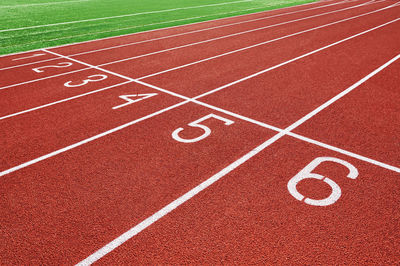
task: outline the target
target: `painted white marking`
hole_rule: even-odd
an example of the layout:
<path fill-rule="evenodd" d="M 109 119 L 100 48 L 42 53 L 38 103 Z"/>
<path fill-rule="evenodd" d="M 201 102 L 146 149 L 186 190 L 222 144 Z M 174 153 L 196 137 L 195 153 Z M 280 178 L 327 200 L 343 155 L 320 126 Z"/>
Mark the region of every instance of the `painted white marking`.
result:
<path fill-rule="evenodd" d="M 136 59 L 162 53 L 193 46 L 233 37 L 250 33 L 271 28 L 288 24 L 296 22 L 326 15 L 344 11 L 347 10 L 367 5 L 364 3 L 362 4 L 338 10 L 328 12 L 298 19 L 261 27 L 231 34 L 218 37 L 197 42 L 174 47 L 145 54 L 140 55 L 126 58 L 102 64 L 98 66 L 105 66 L 118 63 Z M 270 41 L 259 43 L 256 46 L 262 45 L 268 43 L 286 38 L 287 38 L 326 27 L 360 17 L 384 10 L 385 8 L 377 10 L 360 15 L 344 19 L 306 30 L 305 30 L 279 38 Z M 250 47 L 251 48 L 255 47 L 254 46 Z"/>
<path fill-rule="evenodd" d="M 373 71 L 369 74 L 348 88 L 329 100 L 302 118 L 300 119 L 289 127 L 288 126 L 288 131 L 291 131 L 305 122 L 326 108 L 355 89 L 368 80 L 384 69 L 391 64 L 400 58 L 400 54 L 399 54 L 378 68 Z"/>
<path fill-rule="evenodd" d="M 45 77 L 32 80 L 27 81 L 14 84 L 2 87 L 0 87 L 0 90 L 8 89 L 9 88 L 16 87 L 21 85 L 33 83 L 53 78 L 58 77 L 75 73 L 91 69 L 91 67 L 87 67 L 85 68 L 79 69 L 54 75 L 50 75 Z"/>
<path fill-rule="evenodd" d="M 30 56 L 28 56 L 17 58 L 11 60 L 14 61 L 15 61 L 27 59 L 41 56 L 45 55 L 45 53 L 37 53 Z"/>
<path fill-rule="evenodd" d="M 6 29 L 0 30 L 0 33 L 3 32 L 17 31 L 29 29 L 48 27 L 55 26 L 71 24 L 75 24 L 79 23 L 95 21 L 103 20 L 107 20 L 126 17 L 130 17 L 134 16 L 151 14 L 160 13 L 170 12 L 174 11 L 192 9 L 207 7 L 216 6 L 226 5 L 239 3 L 252 1 L 254 0 L 241 0 L 239 1 L 227 2 L 215 4 L 204 5 L 187 7 L 170 9 L 153 11 L 129 14 L 114 16 L 105 17 L 89 19 L 81 20 L 71 21 L 56 23 L 40 25 L 31 26 L 16 28 Z"/>
<path fill-rule="evenodd" d="M 230 83 L 222 86 L 213 90 L 211 90 L 196 97 L 194 98 L 196 99 L 200 98 L 231 86 L 252 78 L 260 75 L 283 66 L 301 59 L 306 57 L 317 53 L 322 51 L 339 44 L 355 38 L 360 36 L 391 24 L 396 22 L 400 20 L 400 18 L 398 18 L 393 20 L 375 27 L 357 34 L 351 36 L 336 42 L 323 47 L 317 49 L 310 52 L 289 60 L 276 65 L 258 72 L 240 79 Z"/>
<path fill-rule="evenodd" d="M 199 63 L 213 59 L 230 54 L 241 51 L 249 49 L 273 41 L 271 40 L 265 42 L 253 45 L 243 48 L 222 54 L 194 62 L 159 72 L 142 77 L 138 78 L 138 80 L 164 73 L 182 68 Z M 25 82 L 10 85 L 2 87 L 0 87 L 0 90 L 9 88 L 21 85 L 39 81 L 68 74 L 77 72 L 85 70 L 90 68 L 82 68 L 84 69 L 72 71 L 46 77 Z M 387 25 L 391 23 L 395 22 L 399 19 L 394 20 L 389 22 L 373 28 L 364 32 L 354 35 L 344 40 L 350 39 Z M 356 18 L 359 17 L 384 10 L 384 9 L 380 9 L 375 11 L 366 13 L 352 18 Z M 275 68 L 279 67 L 288 63 L 293 62 L 289 60 L 288 62 L 285 62 L 281 65 L 275 66 Z M 103 66 L 109 64 L 115 63 L 117 61 L 113 61 L 108 63 L 100 65 L 98 66 Z M 284 36 L 277 39 L 283 39 L 288 36 Z M 44 52 L 49 50 L 43 49 Z M 344 21 L 339 21 L 336 23 L 343 22 Z M 299 32 L 294 34 L 299 35 Z M 391 6 L 386 8 L 391 8 Z M 338 44 L 335 43 L 331 45 Z M 126 60 L 133 59 L 131 58 Z M 327 25 L 323 25 L 322 27 Z M 304 55 L 306 56 L 310 54 Z"/>
<path fill-rule="evenodd" d="M 157 93 L 150 93 L 146 94 L 140 94 L 126 95 L 122 95 L 118 97 L 126 101 L 126 103 L 113 107 L 112 108 L 113 110 L 118 109 L 138 102 L 152 97 L 158 95 Z M 134 100 L 130 98 L 138 98 Z"/>
<path fill-rule="evenodd" d="M 336 147 L 321 142 L 298 134 L 291 132 L 285 134 L 308 143 L 319 146 L 323 148 L 331 150 L 342 154 L 380 167 L 389 170 L 400 173 L 400 168 L 380 162 L 378 161 L 352 152 Z M 192 99 L 191 102 L 195 103 L 213 110 L 218 111 L 237 118 L 254 124 L 277 132 L 281 132 L 284 130 L 268 124 L 267 124 L 245 116 L 211 105 L 197 100 Z"/>
<path fill-rule="evenodd" d="M 375 75 L 391 64 L 395 61 L 400 58 L 400 54 L 390 60 L 350 87 L 333 98 L 322 105 L 309 114 L 276 135 L 277 137 L 279 134 L 279 138 L 285 135 L 295 128 L 309 119 L 313 116 L 327 107 Z M 52 157 L 61 153 L 79 146 L 122 129 L 128 126 L 134 122 L 131 122 L 103 133 L 56 151 L 19 165 L 9 169 L 0 172 L 0 177 L 5 175 L 16 171 L 41 161 Z M 77 62 L 84 65 L 90 66 L 94 68 L 126 79 L 143 85 L 181 98 L 186 99 L 183 103 L 192 102 L 197 98 L 199 98 L 199 96 L 191 99 L 189 98 L 144 82 L 140 81 L 106 70 L 99 67 L 89 65 L 89 64 L 58 54 L 54 52 L 43 49 L 43 51 Z M 175 106 L 180 106 L 182 103 L 181 103 Z M 134 121 L 141 121 L 140 119 Z M 165 110 L 171 110 L 167 108 Z"/>
<path fill-rule="evenodd" d="M 310 205 L 315 206 L 326 206 L 334 204 L 341 196 L 342 192 L 340 186 L 331 179 L 316 173 L 312 172 L 317 166 L 324 162 L 334 162 L 342 165 L 348 168 L 349 170 L 348 178 L 354 179 L 358 177 L 358 170 L 351 164 L 344 160 L 333 157 L 317 157 L 305 167 L 302 170 L 289 180 L 287 187 L 290 194 L 296 199 Z M 331 187 L 332 191 L 330 195 L 324 199 L 318 200 L 307 198 L 298 192 L 296 185 L 305 179 L 315 179 L 320 180 L 326 183 Z"/>
<path fill-rule="evenodd" d="M 314 53 L 314 52 L 318 52 L 328 48 L 332 46 L 351 39 L 358 36 L 362 35 L 390 24 L 399 20 L 397 19 L 384 24 L 383 24 L 347 38 L 327 46 L 321 48 L 314 51 L 295 58 L 274 66 L 270 68 L 254 74 L 227 85 L 231 86 L 237 83 L 248 79 L 252 77 L 272 70 L 290 63 L 305 57 Z M 47 107 L 56 104 L 64 102 L 71 100 L 91 94 L 92 93 L 87 93 L 65 99 L 65 100 L 58 101 L 44 105 L 1 117 L 0 120 L 16 116 L 25 113 Z M 393 166 L 387 165 L 368 158 L 360 156 L 358 159 L 366 161 L 382 167 L 396 171 L 397 168 L 393 168 Z M 92 66 L 88 65 L 89 67 L 78 70 L 73 71 L 39 79 L 35 81 L 46 80 L 47 78 L 56 77 L 85 70 L 92 68 Z M 225 88 L 225 86 L 223 86 L 211 91 L 198 96 L 194 98 L 194 100 L 205 96 Z M 19 85 L 26 84 L 30 83 L 34 81 L 29 81 L 21 83 L 7 86 L 0 89 L 4 89 L 12 87 Z M 184 99 L 190 99 L 178 94 L 174 94 L 170 92 L 165 90 L 164 92 L 175 96 Z M 129 78 L 128 80 L 131 82 L 136 81 L 136 82 L 147 77 L 149 77 L 145 76 L 135 80 Z M 268 127 L 273 130 L 280 131 L 276 127 L 270 126 Z M 100 89 L 93 92 L 94 93 L 102 91 L 104 89 Z M 127 77 L 119 75 L 119 76 L 127 80 Z M 318 142 L 313 144 L 319 145 Z M 205 60 L 200 60 L 199 63 Z M 310 142 L 314 140 L 309 139 Z M 177 69 L 176 67 L 171 69 Z M 164 71 L 158 73 L 164 73 Z M 355 155 L 353 153 L 353 158 Z M 111 73 L 109 74 L 115 75 Z M 201 104 L 200 102 L 197 103 Z M 265 124 L 262 125 L 266 126 Z M 255 122 L 255 120 L 252 121 Z"/>
<path fill-rule="evenodd" d="M 58 104 L 66 102 L 83 97 L 89 95 L 110 89 L 116 87 L 130 83 L 134 82 L 132 81 L 126 81 L 121 83 L 120 83 L 107 87 L 92 91 L 74 96 L 64 99 L 46 104 L 36 107 L 7 115 L 0 117 L 0 120 L 2 120 L 16 116 L 23 114 L 41 109 L 52 106 Z"/>
<path fill-rule="evenodd" d="M 230 120 L 214 114 L 210 114 L 203 117 L 188 124 L 190 127 L 194 127 L 201 128 L 204 132 L 203 134 L 198 137 L 191 139 L 187 139 L 181 138 L 178 133 L 184 130 L 183 128 L 179 128 L 173 131 L 172 134 L 172 138 L 179 142 L 186 143 L 192 143 L 197 142 L 204 139 L 210 135 L 211 134 L 211 130 L 210 128 L 200 123 L 208 119 L 213 118 L 224 122 L 225 125 L 230 125 L 234 123 L 234 121 Z"/>
<path fill-rule="evenodd" d="M 265 45 L 270 43 L 306 33 L 315 30 L 319 29 L 339 23 L 352 19 L 357 18 L 377 12 L 382 11 L 381 9 L 375 11 L 369 12 L 358 16 L 347 18 L 346 19 L 327 24 L 306 30 L 287 35 L 274 39 L 266 41 L 252 45 L 242 48 L 234 50 L 214 56 L 179 66 L 151 74 L 137 78 L 139 80 L 140 80 L 155 76 L 162 74 L 180 69 L 211 60 L 243 51 L 260 46 Z M 387 25 L 386 22 L 385 24 L 378 26 L 364 32 L 348 37 L 350 38 L 359 36 L 368 32 Z M 111 61 L 110 63 L 106 63 L 98 66 L 116 63 Z M 278 65 L 278 67 L 287 64 L 284 61 L 283 65 Z M 389 24 L 398 20 L 388 22 Z M 333 43 L 332 46 L 337 44 L 338 43 Z M 287 63 L 293 62 L 289 60 Z M 275 66 L 270 69 L 271 71 Z M 307 56 L 311 54 L 306 54 Z M 344 40 L 345 41 L 348 39 Z M 129 60 L 131 59 L 126 59 Z"/>
<path fill-rule="evenodd" d="M 101 248 L 77 264 L 75 265 L 89 265 L 97 261 L 127 241 L 157 221 L 187 201 L 238 167 L 272 144 L 287 134 L 291 130 L 303 123 L 316 113 L 312 112 L 311 113 L 302 118 L 287 128 L 266 141 L 242 157 L 225 168 L 180 197 L 170 203 L 140 223 L 130 229 Z M 400 54 L 394 58 L 375 70 L 358 82 L 354 84 L 360 85 L 399 58 Z M 330 105 L 332 102 L 338 100 L 345 95 L 338 96 L 333 98 L 315 110 L 320 111 Z"/>
<path fill-rule="evenodd" d="M 288 132 L 287 135 L 312 144 L 340 153 L 359 160 L 362 161 L 390 170 L 395 172 L 400 173 L 400 168 L 369 158 L 362 155 L 357 154 L 343 149 L 338 147 L 333 146 L 316 140 L 306 137 L 300 135 L 292 132 Z"/>
<path fill-rule="evenodd" d="M 96 82 L 104 80 L 108 78 L 108 76 L 106 75 L 100 74 L 96 74 L 94 75 L 88 76 L 88 79 L 83 80 L 82 83 L 74 84 L 73 85 L 73 81 L 69 81 L 64 84 L 65 87 L 78 87 L 83 86 L 91 82 Z"/>
<path fill-rule="evenodd" d="M 186 24 L 161 28 L 150 30 L 139 32 L 124 34 L 116 36 L 107 37 L 91 40 L 80 42 L 71 43 L 60 45 L 53 46 L 37 49 L 28 50 L 23 52 L 18 52 L 2 55 L 0 55 L 0 58 L 15 55 L 29 52 L 40 51 L 43 49 L 52 49 L 71 46 L 81 44 L 96 42 L 110 39 L 123 38 L 127 36 L 131 36 L 139 34 L 145 34 L 150 32 L 159 31 L 170 29 L 190 26 L 210 22 L 224 20 L 234 18 L 232 17 L 226 17 L 210 20 L 197 22 Z M 318 2 L 312 2 L 294 6 L 290 6 L 271 10 L 261 11 L 253 13 L 246 14 L 234 16 L 235 18 L 254 15 L 262 13 L 268 13 L 272 11 L 279 11 L 296 7 L 300 7 L 308 5 L 313 5 L 321 3 L 317 1 Z M 331 2 L 332 0 L 328 1 L 322 1 L 325 2 Z"/>
<path fill-rule="evenodd" d="M 160 40 L 181 36 L 190 34 L 195 33 L 207 31 L 237 25 L 239 25 L 256 21 L 264 20 L 276 17 L 278 17 L 298 13 L 326 7 L 330 6 L 335 5 L 341 4 L 341 2 L 336 3 L 307 9 L 279 14 L 243 21 L 232 23 L 222 25 L 203 29 L 197 30 L 176 34 L 160 37 L 152 39 L 135 42 L 128 43 L 95 50 L 91 50 L 75 54 L 67 55 L 70 56 L 74 56 L 86 54 L 113 49 L 139 44 Z M 201 16 L 170 21 L 162 22 L 162 23 L 166 23 L 175 22 L 183 20 L 194 19 L 210 16 L 211 15 Z M 225 13 L 212 14 L 212 16 L 219 15 L 229 14 L 233 12 L 229 12 Z M 239 12 L 246 11 L 252 9 L 243 9 L 245 10 L 233 11 L 234 12 Z M 152 24 L 143 25 L 141 27 L 153 25 L 161 23 L 154 23 Z"/>
<path fill-rule="evenodd" d="M 25 7 L 40 6 L 44 6 L 62 4 L 66 4 L 80 2 L 85 2 L 90 0 L 72 0 L 70 1 L 63 1 L 55 2 L 37 3 L 27 4 L 11 5 L 1 6 L 0 4 L 0 9 L 5 8 L 18 8 Z"/>
<path fill-rule="evenodd" d="M 201 32 L 221 28 L 236 25 L 242 24 L 255 21 L 262 20 L 275 17 L 307 11 L 321 8 L 342 3 L 341 1 L 337 3 L 331 4 L 303 10 L 285 13 L 270 16 L 239 22 L 222 25 L 203 29 L 197 30 L 166 36 L 151 39 L 137 42 L 133 42 L 120 45 L 112 46 L 105 48 L 87 51 L 74 54 L 69 54 L 70 57 L 81 55 L 93 53 L 112 49 L 139 44 L 160 40 L 165 39 L 181 36 L 189 34 Z M 59 58 L 52 58 L 48 59 L 14 66 L 0 68 L 0 70 L 5 70 L 20 67 L 37 63 L 52 61 Z M 227 14 L 232 12 L 222 13 L 216 14 L 218 15 Z M 202 17 L 204 16 L 194 17 L 188 19 L 193 19 Z M 168 21 L 170 22 L 179 21 L 175 20 L 173 21 Z M 238 11 L 244 11 L 243 9 Z"/>
<path fill-rule="evenodd" d="M 74 64 L 71 62 L 60 62 L 62 63 L 57 63 L 57 65 L 51 65 L 45 66 L 34 68 L 32 68 L 33 71 L 37 73 L 41 73 L 45 71 L 42 69 L 51 68 L 63 68 L 72 66 Z"/>
<path fill-rule="evenodd" d="M 232 171 L 248 160 L 279 139 L 276 134 L 275 136 L 268 140 L 225 168 L 205 181 L 178 198 L 138 224 L 98 250 L 85 259 L 75 265 L 81 266 L 92 264 L 124 243 L 154 223 L 175 209 L 196 195 L 213 184 Z"/>
<path fill-rule="evenodd" d="M 145 120 L 170 110 L 178 107 L 189 102 L 190 101 L 184 101 L 177 104 L 173 105 L 140 118 L 127 123 L 107 131 L 91 137 L 63 148 L 57 150 L 24 163 L 11 168 L 4 171 L 0 172 L 0 177 L 1 177 L 24 168 L 55 156 L 67 151 L 68 151 L 100 138 L 121 130 L 137 123 Z"/>

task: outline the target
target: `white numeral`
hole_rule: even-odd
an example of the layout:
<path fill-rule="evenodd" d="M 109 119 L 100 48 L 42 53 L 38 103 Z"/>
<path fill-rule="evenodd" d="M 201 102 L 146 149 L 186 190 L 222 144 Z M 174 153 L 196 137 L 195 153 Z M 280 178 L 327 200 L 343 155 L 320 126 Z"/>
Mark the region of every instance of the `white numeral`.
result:
<path fill-rule="evenodd" d="M 83 83 L 73 84 L 71 83 L 74 81 L 69 81 L 64 84 L 64 86 L 69 87 L 78 87 L 83 86 L 89 83 L 90 82 L 95 82 L 104 80 L 108 78 L 108 76 L 107 75 L 98 74 L 94 75 L 88 76 L 89 79 L 86 79 L 81 82 Z"/>
<path fill-rule="evenodd" d="M 34 54 L 30 56 L 23 57 L 12 59 L 12 61 L 15 61 L 27 59 L 41 56 L 46 55 L 43 53 L 37 53 L 39 54 Z"/>
<path fill-rule="evenodd" d="M 126 101 L 126 103 L 116 106 L 115 106 L 111 109 L 118 109 L 129 105 L 146 99 L 157 95 L 157 93 L 150 93 L 146 94 L 140 94 L 126 95 L 122 95 L 118 97 Z M 136 98 L 135 100 L 131 98 Z"/>
<path fill-rule="evenodd" d="M 312 172 L 315 168 L 323 162 L 334 162 L 343 165 L 349 169 L 349 173 L 347 177 L 352 179 L 356 179 L 358 175 L 358 170 L 351 164 L 343 160 L 337 158 L 331 157 L 318 157 L 310 163 L 291 179 L 289 181 L 287 185 L 290 194 L 295 198 L 300 201 L 304 200 L 305 203 L 310 205 L 317 206 L 327 206 L 332 204 L 336 202 L 340 198 L 341 194 L 341 190 L 339 186 L 332 180 L 328 178 L 318 174 Z M 296 187 L 298 183 L 305 179 L 309 179 L 308 178 L 320 180 L 326 183 L 330 186 L 332 190 L 331 194 L 327 198 L 319 200 L 312 199 L 306 198 L 301 194 L 298 191 Z"/>
<path fill-rule="evenodd" d="M 188 124 L 188 126 L 201 128 L 204 132 L 201 136 L 191 139 L 184 139 L 179 136 L 179 132 L 180 132 L 185 129 L 179 128 L 172 132 L 172 137 L 176 140 L 180 142 L 187 143 L 191 143 L 196 142 L 202 140 L 207 137 L 211 134 L 211 129 L 208 127 L 199 123 L 212 117 L 213 118 L 223 121 L 225 125 L 230 125 L 234 123 L 234 122 L 228 119 L 219 116 L 214 114 L 210 114 L 208 115 L 203 117 L 199 119 Z"/>
<path fill-rule="evenodd" d="M 33 68 L 32 70 L 37 73 L 41 73 L 45 71 L 41 69 L 50 68 L 63 68 L 68 67 L 73 65 L 73 63 L 71 62 L 61 62 L 56 65 L 42 66 L 44 67 Z"/>

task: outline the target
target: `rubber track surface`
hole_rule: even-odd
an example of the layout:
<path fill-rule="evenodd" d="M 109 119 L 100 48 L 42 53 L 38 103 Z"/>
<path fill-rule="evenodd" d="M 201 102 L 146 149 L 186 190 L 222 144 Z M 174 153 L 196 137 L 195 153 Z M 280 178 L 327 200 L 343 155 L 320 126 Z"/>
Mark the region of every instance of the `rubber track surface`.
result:
<path fill-rule="evenodd" d="M 105 264 L 249 264 L 397 264 L 399 260 L 400 137 L 398 127 L 400 120 L 399 96 L 400 8 L 397 1 L 323 1 L 305 5 L 64 46 L 0 57 L 0 180 L 1 184 L 0 211 L 0 264 L 88 264 L 96 261 Z M 296 191 L 306 198 L 297 199 L 287 184 L 308 169 L 310 178 L 297 182 Z M 306 199 L 325 202 L 326 206 L 310 205 Z M 311 170 L 310 162 L 321 162 Z"/>

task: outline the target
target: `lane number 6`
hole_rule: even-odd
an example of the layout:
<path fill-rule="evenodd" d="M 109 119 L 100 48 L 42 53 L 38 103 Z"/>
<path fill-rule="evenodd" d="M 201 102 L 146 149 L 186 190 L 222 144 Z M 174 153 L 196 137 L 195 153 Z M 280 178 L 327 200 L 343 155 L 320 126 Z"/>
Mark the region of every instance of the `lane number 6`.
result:
<path fill-rule="evenodd" d="M 184 130 L 183 128 L 179 128 L 173 131 L 172 134 L 172 138 L 179 142 L 188 143 L 192 143 L 197 142 L 204 139 L 210 135 L 212 130 L 208 127 L 204 125 L 200 124 L 202 122 L 210 118 L 213 118 L 224 122 L 225 125 L 230 125 L 234 123 L 235 122 L 230 120 L 214 114 L 210 114 L 208 115 L 203 117 L 199 119 L 188 124 L 188 126 L 200 128 L 204 131 L 204 133 L 198 137 L 191 139 L 186 139 L 179 137 L 179 133 Z"/>
<path fill-rule="evenodd" d="M 340 198 L 341 194 L 341 190 L 338 184 L 332 180 L 326 177 L 316 173 L 312 172 L 317 166 L 324 162 L 333 162 L 345 166 L 349 171 L 347 177 L 351 179 L 356 179 L 359 173 L 357 169 L 351 164 L 346 161 L 337 158 L 331 157 L 318 157 L 311 162 L 304 168 L 293 177 L 289 181 L 287 185 L 290 194 L 295 198 L 300 201 L 304 201 L 304 203 L 315 206 L 327 206 L 333 204 Z M 305 179 L 311 179 L 309 178 L 320 180 L 326 183 L 331 187 L 332 191 L 330 195 L 327 198 L 319 200 L 304 197 L 301 193 L 299 193 L 296 187 L 298 183 Z"/>

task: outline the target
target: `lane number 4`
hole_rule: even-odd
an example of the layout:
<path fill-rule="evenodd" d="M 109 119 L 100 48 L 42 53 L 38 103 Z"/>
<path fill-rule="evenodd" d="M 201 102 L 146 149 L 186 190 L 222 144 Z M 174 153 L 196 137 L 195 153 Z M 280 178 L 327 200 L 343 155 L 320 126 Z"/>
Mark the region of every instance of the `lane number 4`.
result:
<path fill-rule="evenodd" d="M 197 142 L 204 139 L 210 135 L 211 134 L 211 130 L 210 128 L 200 123 L 210 118 L 213 118 L 224 122 L 225 125 L 230 125 L 234 123 L 234 121 L 230 120 L 214 114 L 210 114 L 188 124 L 188 126 L 192 127 L 196 127 L 201 129 L 205 132 L 203 134 L 195 138 L 190 139 L 186 139 L 179 136 L 179 133 L 184 130 L 183 128 L 179 128 L 173 131 L 172 134 L 172 138 L 179 142 L 188 143 L 192 143 Z"/>

